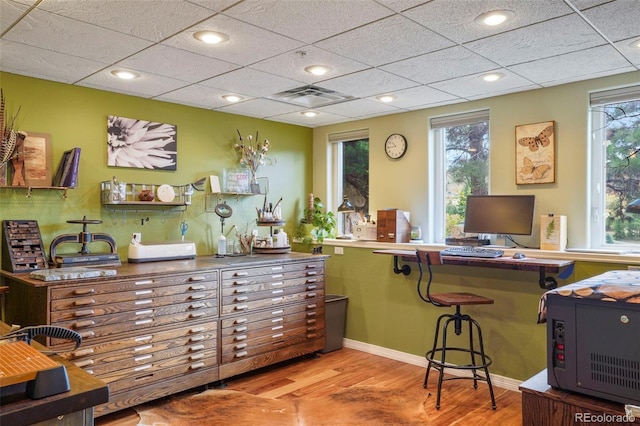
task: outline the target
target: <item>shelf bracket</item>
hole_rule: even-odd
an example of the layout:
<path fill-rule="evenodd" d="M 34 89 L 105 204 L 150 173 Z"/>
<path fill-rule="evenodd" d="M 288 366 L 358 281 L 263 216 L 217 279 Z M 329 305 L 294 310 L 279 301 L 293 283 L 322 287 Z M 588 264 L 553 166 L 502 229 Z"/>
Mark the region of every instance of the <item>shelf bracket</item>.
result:
<path fill-rule="evenodd" d="M 399 267 L 399 256 L 394 256 L 394 261 L 393 272 L 396 274 L 403 274 L 406 276 L 410 275 L 411 271 L 411 269 L 410 265 L 406 264 L 401 267 Z"/>

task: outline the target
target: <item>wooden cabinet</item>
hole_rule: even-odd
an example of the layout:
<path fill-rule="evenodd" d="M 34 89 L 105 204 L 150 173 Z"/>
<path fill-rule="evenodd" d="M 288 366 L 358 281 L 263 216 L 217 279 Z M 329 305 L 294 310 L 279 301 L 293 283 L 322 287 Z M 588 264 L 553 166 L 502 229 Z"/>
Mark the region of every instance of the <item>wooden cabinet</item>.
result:
<path fill-rule="evenodd" d="M 98 416 L 295 357 L 321 350 L 324 346 L 324 257 L 297 253 L 219 259 L 210 257 L 159 263 L 123 264 L 114 277 L 54 282 L 32 280 L 28 274 L 17 274 L 1 271 L 0 277 L 10 288 L 7 298 L 7 321 L 22 325 L 50 324 L 68 328 L 81 334 L 84 342 L 76 351 L 64 353 L 66 358 L 109 385 L 110 401 L 94 409 Z M 45 343 L 53 349 L 65 351 L 69 342 L 49 338 Z"/>

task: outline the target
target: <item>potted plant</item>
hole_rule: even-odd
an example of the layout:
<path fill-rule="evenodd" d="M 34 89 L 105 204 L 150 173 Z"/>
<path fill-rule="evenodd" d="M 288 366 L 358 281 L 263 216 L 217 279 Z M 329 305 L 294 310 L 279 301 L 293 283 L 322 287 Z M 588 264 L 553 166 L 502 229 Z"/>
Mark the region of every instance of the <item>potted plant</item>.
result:
<path fill-rule="evenodd" d="M 307 205 L 304 211 L 304 216 L 301 220 L 298 228 L 296 237 L 300 239 L 303 244 L 312 244 L 313 242 L 322 243 L 325 238 L 330 238 L 335 237 L 337 223 L 334 213 L 330 211 L 324 212 L 325 207 L 320 198 L 312 196 L 314 195 L 309 193 Z"/>

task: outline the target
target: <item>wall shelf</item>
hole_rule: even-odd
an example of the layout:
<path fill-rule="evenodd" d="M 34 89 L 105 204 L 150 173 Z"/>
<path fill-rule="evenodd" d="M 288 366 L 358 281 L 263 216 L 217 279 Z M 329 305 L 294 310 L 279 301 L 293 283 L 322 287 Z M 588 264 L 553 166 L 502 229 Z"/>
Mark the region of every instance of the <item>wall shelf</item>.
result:
<path fill-rule="evenodd" d="M 55 190 L 63 192 L 62 196 L 65 200 L 67 197 L 67 189 L 74 189 L 71 187 L 64 187 L 42 186 L 0 186 L 0 190 L 1 189 L 26 190 L 26 198 L 30 198 L 33 190 Z"/>

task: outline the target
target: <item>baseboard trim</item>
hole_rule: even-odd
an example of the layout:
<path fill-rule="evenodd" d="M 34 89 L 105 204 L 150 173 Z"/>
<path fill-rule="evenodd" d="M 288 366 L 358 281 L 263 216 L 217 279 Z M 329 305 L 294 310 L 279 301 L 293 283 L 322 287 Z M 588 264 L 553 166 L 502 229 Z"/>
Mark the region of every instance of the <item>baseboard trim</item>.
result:
<path fill-rule="evenodd" d="M 426 368 L 427 363 L 424 357 L 406 353 L 399 351 L 358 341 L 345 338 L 343 342 L 344 347 L 392 359 L 406 363 Z M 519 387 L 522 381 L 498 375 L 492 373 L 491 378 L 492 384 L 497 387 L 513 391 L 520 392 Z M 471 372 L 449 369 L 447 373 L 458 376 L 470 376 Z"/>

